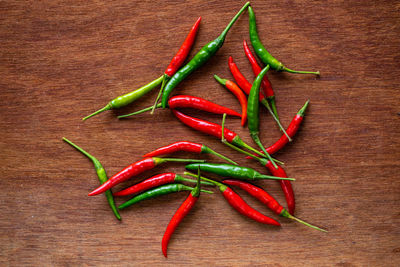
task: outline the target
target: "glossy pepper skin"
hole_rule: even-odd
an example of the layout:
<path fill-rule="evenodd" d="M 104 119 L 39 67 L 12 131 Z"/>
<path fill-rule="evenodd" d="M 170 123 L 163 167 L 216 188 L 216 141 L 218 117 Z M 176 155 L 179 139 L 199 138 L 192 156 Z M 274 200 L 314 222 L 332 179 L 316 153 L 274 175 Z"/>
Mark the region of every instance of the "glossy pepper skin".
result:
<path fill-rule="evenodd" d="M 203 177 L 200 178 L 203 180 L 214 183 L 219 189 L 222 194 L 229 204 L 236 210 L 243 215 L 258 222 L 265 224 L 271 225 L 280 226 L 280 223 L 273 219 L 269 217 L 262 214 L 253 208 L 248 205 L 242 198 L 229 187 L 223 184 L 213 180 Z M 184 173 L 192 176 L 192 174 Z"/>
<path fill-rule="evenodd" d="M 280 185 L 282 190 L 284 193 L 289 213 L 294 216 L 295 208 L 295 197 L 292 185 L 290 181 L 286 180 L 279 180 Z M 277 169 L 272 166 L 272 165 L 270 161 L 268 161 L 265 166 L 271 173 L 272 175 L 280 177 L 288 177 L 284 169 L 280 166 L 279 165 Z"/>
<path fill-rule="evenodd" d="M 102 112 L 107 110 L 116 109 L 123 107 L 131 103 L 140 98 L 144 95 L 151 91 L 162 83 L 163 79 L 163 76 L 162 76 L 143 86 L 142 87 L 131 92 L 118 97 L 110 101 L 106 106 L 99 110 L 89 115 L 81 120 L 85 120 Z"/>
<path fill-rule="evenodd" d="M 99 160 L 66 138 L 64 136 L 63 140 L 72 146 L 90 159 L 93 163 L 99 180 L 101 184 L 104 184 L 108 179 L 106 172 Z M 121 217 L 115 204 L 114 198 L 111 190 L 107 190 L 105 193 L 108 202 L 115 216 L 118 220 L 121 220 Z"/>
<path fill-rule="evenodd" d="M 251 136 L 254 141 L 263 151 L 272 162 L 272 159 L 268 152 L 265 151 L 264 147 L 261 142 L 259 136 L 259 97 L 261 81 L 269 69 L 269 66 L 266 66 L 257 76 L 253 83 L 251 90 L 248 97 L 248 105 L 247 109 L 248 119 L 248 128 Z"/>
<path fill-rule="evenodd" d="M 159 196 L 168 194 L 182 191 L 187 190 L 185 191 L 190 191 L 194 188 L 181 184 L 175 183 L 171 184 L 163 185 L 149 190 L 143 193 L 136 196 L 119 206 L 119 209 L 123 209 L 141 201 L 153 198 Z"/>
<path fill-rule="evenodd" d="M 307 101 L 304 105 L 298 112 L 294 118 L 293 118 L 286 131 L 288 135 L 292 138 L 293 138 L 299 129 L 302 122 L 304 118 L 304 115 L 309 103 L 308 99 Z M 279 140 L 278 140 L 273 144 L 270 146 L 265 148 L 265 149 L 269 154 L 273 154 L 277 152 L 286 146 L 286 145 L 289 141 L 286 135 L 282 133 L 282 135 Z"/>
<path fill-rule="evenodd" d="M 193 171 L 199 168 L 203 172 L 213 173 L 225 177 L 229 177 L 239 179 L 251 180 L 262 179 L 279 179 L 278 177 L 272 176 L 264 175 L 251 168 L 240 166 L 227 164 L 209 163 L 195 163 L 193 164 L 189 164 L 185 166 L 186 169 Z M 293 180 L 294 179 L 288 178 L 284 179 L 289 179 Z"/>
<path fill-rule="evenodd" d="M 247 118 L 247 99 L 245 95 L 241 89 L 235 83 L 231 81 L 226 79 L 222 79 L 218 76 L 214 74 L 214 78 L 221 84 L 234 94 L 236 98 L 237 98 L 240 104 L 242 109 L 242 113 L 241 118 L 242 118 L 241 125 L 244 126 L 246 122 Z"/>
<path fill-rule="evenodd" d="M 165 232 L 163 236 L 162 243 L 162 251 L 164 256 L 167 257 L 167 250 L 169 241 L 171 237 L 175 230 L 183 219 L 190 211 L 194 206 L 198 200 L 200 193 L 201 189 L 200 188 L 200 170 L 198 170 L 197 181 L 196 187 L 194 188 L 186 199 L 181 205 L 175 213 L 171 220 L 170 221 Z"/>
<path fill-rule="evenodd" d="M 192 96 L 186 95 L 178 95 L 169 99 L 168 104 L 171 109 L 182 108 L 192 108 L 205 111 L 216 114 L 222 114 L 226 113 L 228 115 L 234 116 L 241 117 L 241 114 L 229 108 L 216 104 L 212 102 L 199 97 Z"/>
<path fill-rule="evenodd" d="M 223 155 L 220 154 L 208 147 L 204 145 L 197 143 L 186 141 L 179 141 L 163 147 L 157 149 L 142 156 L 145 157 L 151 157 L 164 155 L 174 153 L 180 151 L 184 151 L 199 154 L 211 154 L 219 157 L 233 164 L 237 165 L 237 163 L 231 160 Z"/>
<path fill-rule="evenodd" d="M 246 182 L 234 180 L 224 180 L 223 183 L 225 184 L 238 186 L 243 190 L 247 192 L 254 197 L 264 204 L 270 209 L 281 217 L 285 217 L 294 220 L 319 231 L 328 232 L 325 230 L 310 224 L 293 216 L 285 209 L 270 195 L 266 191 L 261 188 Z"/>
<path fill-rule="evenodd" d="M 266 74 L 261 83 L 261 88 L 263 89 L 263 93 L 270 103 L 270 105 L 276 117 L 276 118 L 280 119 L 279 118 L 277 111 L 275 100 L 275 96 L 271 83 L 268 78 Z M 245 54 L 249 61 L 251 65 L 254 75 L 256 76 L 260 73 L 262 69 L 259 65 L 256 59 L 252 53 L 246 41 L 244 39 L 243 44 Z"/>
<path fill-rule="evenodd" d="M 166 184 L 174 183 L 185 182 L 195 183 L 197 181 L 194 180 L 185 178 L 177 174 L 173 173 L 169 172 L 171 173 L 162 173 L 149 178 L 139 183 L 120 191 L 113 194 L 115 196 L 124 196 L 128 195 L 135 194 L 148 190 L 152 188 Z M 208 185 L 210 185 L 209 182 Z M 203 183 L 205 182 L 200 182 Z"/>
<path fill-rule="evenodd" d="M 201 21 L 201 17 L 199 17 L 191 29 L 189 33 L 176 54 L 171 61 L 166 70 L 164 74 L 170 77 L 176 73 L 176 72 L 184 62 L 188 55 L 195 40 L 199 27 Z"/>
<path fill-rule="evenodd" d="M 222 46 L 225 40 L 226 35 L 232 26 L 238 18 L 246 9 L 249 6 L 250 2 L 247 2 L 240 10 L 231 21 L 221 34 L 214 40 L 205 45 L 193 58 L 193 59 L 173 75 L 165 87 L 164 92 L 162 98 L 162 107 L 166 108 L 169 97 L 175 87 L 188 76 L 208 61 Z"/>
<path fill-rule="evenodd" d="M 277 71 L 284 71 L 292 73 L 307 74 L 312 74 L 319 75 L 319 72 L 297 71 L 292 70 L 287 68 L 267 51 L 261 42 L 258 35 L 256 24 L 256 20 L 254 12 L 251 6 L 248 7 L 249 19 L 249 28 L 250 40 L 253 47 L 258 57 L 262 60 L 265 65 L 270 65 L 271 68 Z"/>
<path fill-rule="evenodd" d="M 235 80 L 241 89 L 248 95 L 249 95 L 252 87 L 252 83 L 251 85 L 242 74 L 235 63 L 234 62 L 232 57 L 229 57 L 229 62 L 228 60 L 229 68 Z M 259 93 L 259 100 L 267 109 L 279 127 L 283 132 L 286 136 L 287 134 L 273 110 L 270 106 L 267 100 L 262 93 Z"/>
<path fill-rule="evenodd" d="M 199 131 L 216 137 L 221 140 L 222 134 L 222 128 L 220 125 L 203 120 L 186 115 L 176 110 L 172 110 L 173 114 L 183 123 L 194 129 Z M 265 155 L 259 152 L 245 143 L 236 133 L 224 127 L 224 137 L 228 142 L 240 147 L 248 149 L 260 155 L 261 156 L 265 157 Z"/>
<path fill-rule="evenodd" d="M 100 194 L 120 183 L 126 181 L 132 177 L 151 169 L 160 164 L 166 162 L 174 161 L 179 162 L 195 162 L 199 161 L 204 162 L 204 160 L 179 159 L 162 158 L 152 157 L 148 157 L 133 163 L 114 175 L 105 183 L 88 194 L 92 196 Z"/>

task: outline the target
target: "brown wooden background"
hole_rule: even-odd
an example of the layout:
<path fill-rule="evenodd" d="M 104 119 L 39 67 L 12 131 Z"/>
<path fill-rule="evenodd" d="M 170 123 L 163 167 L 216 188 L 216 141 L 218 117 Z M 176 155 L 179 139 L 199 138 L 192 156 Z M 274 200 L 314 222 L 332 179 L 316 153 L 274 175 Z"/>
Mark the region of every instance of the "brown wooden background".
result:
<path fill-rule="evenodd" d="M 145 152 L 181 139 L 202 142 L 242 164 L 264 172 L 264 168 L 223 146 L 219 141 L 192 130 L 175 120 L 169 110 L 158 110 L 155 115 L 144 114 L 132 119 L 118 121 L 114 116 L 151 105 L 156 93 L 151 93 L 135 104 L 118 111 L 104 113 L 85 122 L 81 118 L 106 104 L 110 99 L 136 88 L 160 76 L 198 16 L 202 16 L 201 27 L 192 54 L 218 35 L 244 2 L 235 1 L 0 1 L 0 167 L 1 173 L 0 262 L 5 265 L 167 265 L 328 266 L 395 266 L 400 264 L 400 182 L 399 178 L 400 80 L 400 4 L 396 1 L 252 1 L 261 38 L 271 53 L 292 68 L 321 71 L 321 78 L 273 72 L 269 75 L 275 89 L 279 111 L 283 124 L 287 125 L 306 99 L 312 100 L 304 122 L 294 142 L 275 156 L 283 161 L 288 175 L 296 178 L 297 216 L 330 230 L 326 235 L 282 218 L 280 229 L 259 224 L 242 217 L 225 202 L 220 194 L 204 195 L 176 232 L 170 243 L 168 260 L 162 256 L 160 244 L 163 233 L 171 217 L 188 193 L 180 193 L 144 202 L 122 212 L 122 223 L 114 218 L 103 196 L 87 197 L 88 192 L 99 185 L 90 161 L 60 140 L 64 135 L 100 159 L 110 175 L 141 157 Z M 211 61 L 179 86 L 175 93 L 193 94 L 241 110 L 235 98 L 213 80 L 213 73 L 232 79 L 227 66 L 228 55 L 232 55 L 249 80 L 253 78 L 250 67 L 243 53 L 242 40 L 248 38 L 248 16 L 245 12 L 231 30 L 223 47 Z M 263 110 L 261 139 L 266 144 L 272 144 L 280 135 L 270 116 Z M 251 144 L 246 128 L 241 128 L 238 119 L 229 118 L 227 125 Z M 277 182 L 259 182 L 284 204 L 284 199 Z M 170 164 L 147 173 L 142 178 L 164 171 L 184 171 L 180 164 Z M 248 196 L 239 191 L 251 205 L 276 218 L 271 212 Z M 220 116 L 189 111 L 189 113 L 219 123 Z M 194 157 L 181 152 L 177 157 Z"/>

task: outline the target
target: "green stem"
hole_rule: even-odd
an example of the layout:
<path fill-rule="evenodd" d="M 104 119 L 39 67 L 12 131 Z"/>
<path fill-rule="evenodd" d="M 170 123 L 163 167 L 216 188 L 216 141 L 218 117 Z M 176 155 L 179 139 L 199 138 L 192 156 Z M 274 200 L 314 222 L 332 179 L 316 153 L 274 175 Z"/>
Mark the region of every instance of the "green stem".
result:
<path fill-rule="evenodd" d="M 121 115 L 117 117 L 119 119 L 135 115 L 140 114 L 146 112 L 150 110 L 152 110 L 153 106 L 151 106 L 146 108 L 145 108 L 141 110 L 137 111 L 134 112 L 129 114 Z M 159 108 L 161 107 L 161 103 L 158 103 L 156 107 Z"/>
<path fill-rule="evenodd" d="M 277 169 L 278 169 L 278 167 L 264 147 L 259 138 L 258 133 L 250 133 L 251 136 L 254 141 L 262 150 L 271 162 L 273 166 Z"/>
<path fill-rule="evenodd" d="M 218 82 L 222 85 L 225 86 L 227 81 L 226 79 L 223 79 L 216 75 L 214 75 L 214 77 L 217 81 Z"/>
<path fill-rule="evenodd" d="M 275 97 L 276 96 L 270 96 L 269 98 L 268 96 L 269 103 L 270 101 L 270 106 L 277 120 L 279 121 L 279 117 L 276 106 Z"/>
<path fill-rule="evenodd" d="M 319 76 L 320 76 L 320 72 L 319 71 L 315 72 L 307 71 L 300 71 L 292 70 L 288 68 L 284 67 L 283 70 L 284 71 L 291 73 L 300 74 L 313 74 Z"/>
<path fill-rule="evenodd" d="M 94 163 L 96 162 L 94 161 L 99 161 L 96 158 L 84 150 L 80 147 L 75 144 L 69 140 L 67 138 L 63 137 L 63 140 L 72 146 L 86 156 Z"/>
<path fill-rule="evenodd" d="M 228 32 L 232 26 L 236 21 L 241 14 L 245 11 L 250 4 L 250 2 L 247 2 L 233 18 L 231 21 L 220 35 L 219 38 L 224 39 L 225 39 L 226 36 Z"/>
<path fill-rule="evenodd" d="M 280 216 L 295 220 L 296 221 L 305 225 L 314 229 L 324 232 L 328 232 L 327 230 L 320 228 L 304 221 L 290 214 L 287 210 L 283 210 Z"/>
<path fill-rule="evenodd" d="M 275 120 L 279 127 L 281 131 L 285 134 L 289 141 L 290 143 L 292 140 L 290 136 L 289 136 L 284 128 L 281 124 L 279 119 L 275 116 L 274 112 L 271 108 L 271 107 L 266 99 L 263 99 L 261 102 L 267 109 L 272 116 L 274 120 Z M 276 110 L 276 107 L 275 108 Z"/>
<path fill-rule="evenodd" d="M 297 115 L 301 116 L 303 117 L 306 110 L 309 104 L 310 100 L 307 100 L 303 107 L 298 111 Z"/>
<path fill-rule="evenodd" d="M 161 87 L 155 101 L 153 106 L 152 107 L 150 114 L 153 114 L 156 107 L 158 107 L 158 102 L 162 94 L 166 83 L 168 78 L 168 76 L 169 75 L 165 74 L 163 75 L 163 79 Z M 161 108 L 161 105 L 160 106 Z"/>
<path fill-rule="evenodd" d="M 179 182 L 183 182 L 194 183 L 198 182 L 195 180 L 186 178 L 179 175 L 176 175 L 174 181 Z M 216 186 L 213 184 L 208 182 L 202 181 L 201 182 L 202 185 L 211 186 Z"/>
<path fill-rule="evenodd" d="M 208 151 L 209 153 L 219 157 L 234 165 L 238 165 L 239 164 L 234 161 L 219 153 L 209 148 L 208 147 Z"/>
<path fill-rule="evenodd" d="M 106 106 L 102 108 L 87 116 L 82 119 L 82 121 L 84 121 L 102 112 L 107 110 L 111 110 L 111 106 L 107 104 Z"/>
<path fill-rule="evenodd" d="M 210 182 L 219 187 L 220 191 L 222 192 L 226 190 L 227 186 L 221 183 L 211 179 L 201 176 L 200 177 L 201 179 L 206 181 Z M 185 170 L 184 175 L 193 176 L 191 177 L 196 177 L 198 176 L 192 173 L 188 172 L 186 172 Z"/>

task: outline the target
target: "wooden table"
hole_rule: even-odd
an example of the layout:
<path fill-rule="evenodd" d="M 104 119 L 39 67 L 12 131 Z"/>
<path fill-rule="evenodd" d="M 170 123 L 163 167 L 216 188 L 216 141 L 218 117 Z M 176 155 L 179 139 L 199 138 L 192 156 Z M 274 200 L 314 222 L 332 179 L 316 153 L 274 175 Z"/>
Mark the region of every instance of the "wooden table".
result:
<path fill-rule="evenodd" d="M 327 235 L 281 218 L 282 228 L 262 225 L 243 217 L 232 209 L 216 190 L 214 195 L 203 195 L 194 209 L 179 227 L 170 242 L 168 260 L 162 256 L 160 243 L 167 224 L 188 193 L 175 194 L 144 202 L 121 212 L 122 223 L 114 218 L 103 196 L 87 197 L 87 193 L 99 185 L 91 163 L 61 140 L 64 135 L 100 159 L 110 175 L 140 158 L 146 152 L 181 139 L 201 142 L 245 165 L 266 173 L 265 168 L 232 151 L 215 139 L 188 128 L 175 119 L 169 110 L 157 110 L 153 116 L 147 113 L 131 119 L 119 120 L 114 116 L 149 106 L 154 101 L 155 91 L 127 108 L 102 114 L 82 123 L 81 118 L 106 104 L 110 99 L 139 87 L 160 76 L 198 16 L 202 16 L 201 27 L 190 58 L 205 44 L 216 37 L 244 3 L 235 1 L 2 1 L 0 5 L 0 111 L 1 169 L 0 262 L 4 265 L 68 266 L 73 265 L 154 265 L 291 266 L 400 266 L 400 183 L 399 148 L 400 6 L 397 1 L 252 1 L 261 38 L 269 51 L 291 68 L 321 71 L 321 77 L 270 72 L 269 76 L 275 90 L 279 113 L 283 124 L 287 126 L 294 115 L 307 99 L 312 100 L 304 122 L 294 142 L 274 156 L 284 162 L 288 175 L 297 179 L 294 185 L 297 204 L 296 215 L 329 230 Z M 181 84 L 174 93 L 192 94 L 240 110 L 237 99 L 213 80 L 212 74 L 231 79 L 227 64 L 230 54 L 248 79 L 254 79 L 242 47 L 243 38 L 248 40 L 248 16 L 245 12 L 230 31 L 223 47 L 210 61 Z M 281 136 L 270 116 L 262 109 L 261 122 L 261 140 L 270 145 Z M 286 203 L 277 182 L 271 181 L 258 182 L 280 201 Z M 246 128 L 240 127 L 239 119 L 229 118 L 226 125 L 252 144 Z M 144 178 L 160 172 L 185 170 L 181 164 L 169 164 L 145 173 Z M 236 190 L 253 206 L 269 216 L 277 217 L 242 191 Z M 219 123 L 222 117 L 201 112 L 185 111 L 189 114 Z M 200 157 L 179 152 L 176 157 Z M 134 183 L 130 180 L 118 189 Z M 204 158 L 217 161 L 213 156 Z"/>

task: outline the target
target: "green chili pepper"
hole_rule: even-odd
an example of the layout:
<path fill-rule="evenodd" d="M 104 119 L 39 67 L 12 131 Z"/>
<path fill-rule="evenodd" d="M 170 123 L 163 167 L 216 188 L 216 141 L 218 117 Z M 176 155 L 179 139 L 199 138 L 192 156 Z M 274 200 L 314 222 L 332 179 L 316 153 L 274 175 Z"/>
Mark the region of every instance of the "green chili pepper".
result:
<path fill-rule="evenodd" d="M 287 68 L 280 62 L 269 53 L 261 42 L 259 38 L 256 25 L 256 21 L 254 12 L 251 6 L 248 7 L 249 19 L 249 28 L 250 40 L 253 47 L 258 57 L 262 60 L 265 65 L 270 65 L 271 68 L 277 71 L 285 71 L 291 73 L 307 74 L 311 74 L 320 75 L 319 71 L 315 72 L 305 71 L 298 71 L 292 70 Z"/>
<path fill-rule="evenodd" d="M 168 82 L 164 89 L 162 97 L 162 107 L 165 108 L 167 107 L 169 96 L 175 87 L 183 80 L 194 71 L 200 67 L 208 61 L 222 46 L 224 42 L 226 36 L 231 27 L 250 4 L 248 1 L 235 16 L 221 34 L 214 40 L 205 45 L 187 64 L 174 74 Z"/>
<path fill-rule="evenodd" d="M 163 80 L 164 75 L 146 85 L 145 85 L 138 89 L 131 92 L 118 97 L 110 101 L 106 106 L 99 110 L 89 115 L 81 120 L 85 120 L 102 112 L 107 110 L 116 109 L 123 107 L 133 102 L 149 92 L 161 84 Z"/>
<path fill-rule="evenodd" d="M 284 180 L 290 180 L 294 181 L 296 179 L 290 178 L 285 178 L 273 176 L 265 175 L 262 174 L 253 169 L 246 167 L 228 164 L 204 163 L 197 163 L 193 164 L 189 164 L 184 167 L 189 170 L 194 171 L 199 167 L 201 171 L 212 173 L 225 177 L 227 177 L 245 180 L 267 179 Z"/>
<path fill-rule="evenodd" d="M 104 168 L 103 167 L 99 161 L 99 160 L 66 138 L 64 136 L 63 140 L 72 146 L 90 159 L 93 163 L 98 176 L 99 180 L 101 184 L 105 183 L 108 179 L 107 175 Z M 121 218 L 117 208 L 114 201 L 113 195 L 111 189 L 105 192 L 107 200 L 115 216 L 118 220 L 121 220 Z"/>
<path fill-rule="evenodd" d="M 259 138 L 259 100 L 260 86 L 263 78 L 270 68 L 268 64 L 257 76 L 254 81 L 250 93 L 249 91 L 247 111 L 248 121 L 248 128 L 250 132 L 250 135 L 254 141 L 262 150 L 268 158 L 273 164 L 276 169 L 277 167 L 268 152 L 266 151 Z"/>
<path fill-rule="evenodd" d="M 123 209 L 141 201 L 159 196 L 181 191 L 185 190 L 186 191 L 191 191 L 195 188 L 180 184 L 174 183 L 172 184 L 164 185 L 147 191 L 134 197 L 126 202 L 122 204 L 117 208 L 122 209 Z M 212 194 L 213 192 L 206 190 L 202 190 L 200 191 Z"/>

